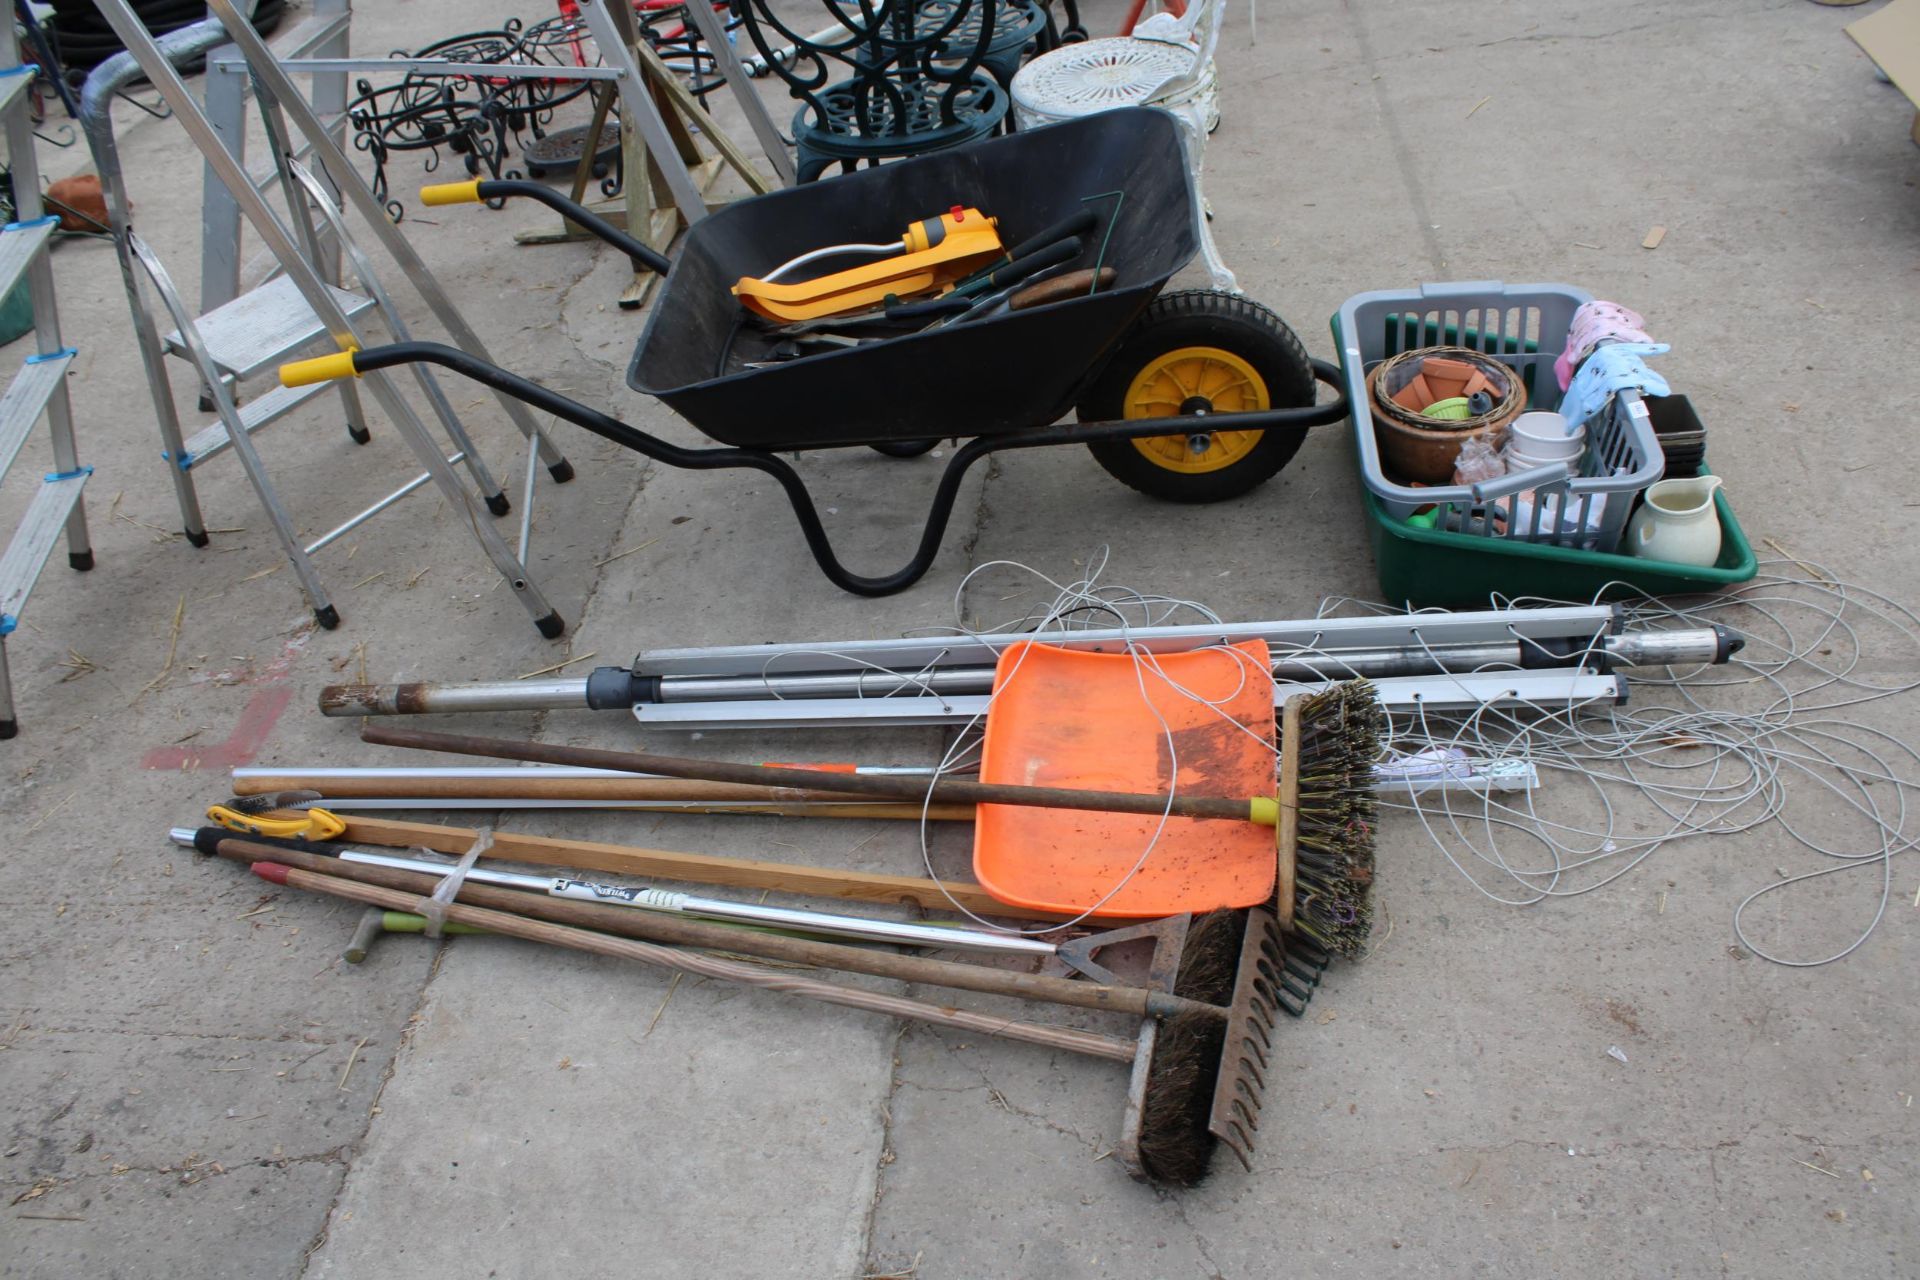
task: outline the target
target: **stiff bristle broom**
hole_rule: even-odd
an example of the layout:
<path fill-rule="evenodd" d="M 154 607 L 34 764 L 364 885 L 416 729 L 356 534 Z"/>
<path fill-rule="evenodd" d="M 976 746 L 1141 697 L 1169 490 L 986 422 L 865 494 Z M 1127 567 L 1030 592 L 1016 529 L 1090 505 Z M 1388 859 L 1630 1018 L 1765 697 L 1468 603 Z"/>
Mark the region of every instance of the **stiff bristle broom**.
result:
<path fill-rule="evenodd" d="M 1377 812 L 1373 770 L 1386 736 L 1388 718 L 1369 682 L 1352 680 L 1288 699 L 1281 711 L 1277 833 L 1278 867 L 1273 908 L 1283 930 L 1320 947 L 1324 953 L 1356 958 L 1362 951 L 1371 927 Z"/>

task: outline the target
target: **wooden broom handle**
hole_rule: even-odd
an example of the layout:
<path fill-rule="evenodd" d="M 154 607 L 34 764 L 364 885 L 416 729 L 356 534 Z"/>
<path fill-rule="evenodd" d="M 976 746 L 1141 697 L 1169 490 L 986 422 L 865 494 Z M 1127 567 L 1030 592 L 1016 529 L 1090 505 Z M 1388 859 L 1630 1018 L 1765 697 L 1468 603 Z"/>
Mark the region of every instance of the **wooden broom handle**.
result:
<path fill-rule="evenodd" d="M 1296 886 L 1296 856 L 1298 845 L 1301 698 L 1287 699 L 1282 708 L 1280 729 L 1281 737 L 1278 776 L 1276 838 L 1277 860 L 1276 885 L 1274 901 L 1277 922 L 1282 931 L 1292 931 Z"/>
<path fill-rule="evenodd" d="M 540 770 L 526 770 L 528 778 L 320 778 L 265 775 L 233 780 L 234 795 L 264 795 L 287 791 L 315 792 L 325 800 L 388 799 L 552 799 L 613 804 L 636 800 L 662 806 L 661 811 L 703 812 L 702 806 L 725 805 L 725 809 L 703 811 L 772 814 L 780 816 L 917 820 L 924 816 L 922 804 L 788 788 L 691 781 L 675 778 L 556 778 L 540 776 Z M 934 821 L 973 821 L 975 814 L 972 805 L 935 804 L 924 815 Z"/>
<path fill-rule="evenodd" d="M 746 785 L 777 786 L 924 801 L 931 790 L 933 802 L 1006 805 L 1210 819 L 1249 821 L 1249 798 L 1167 796 L 1078 789 L 1021 786 L 943 778 L 933 782 L 913 777 L 829 774 L 819 771 L 606 750 L 417 730 L 370 723 L 362 731 L 363 742 L 456 754 L 644 773 Z"/>
<path fill-rule="evenodd" d="M 732 952 L 814 967 L 1138 1017 L 1200 1013 L 1225 1019 L 1225 1009 L 1146 988 L 1091 982 L 789 936 L 690 917 L 557 898 L 467 880 L 459 888 L 457 901 L 561 924 L 668 945 Z M 303 870 L 418 895 L 431 894 L 442 878 L 427 873 L 347 861 L 310 852 L 233 837 L 220 839 L 213 850 L 219 858 L 244 863 L 271 861 Z"/>
<path fill-rule="evenodd" d="M 541 865 L 738 888 L 761 889 L 829 899 L 913 905 L 925 910 L 948 911 L 956 906 L 977 914 L 1005 917 L 1016 911 L 990 895 L 978 883 L 660 849 L 496 830 L 492 853 L 500 858 Z M 406 821 L 367 815 L 343 814 L 345 841 L 399 848 L 418 847 L 455 855 L 465 853 L 478 834 L 476 829 Z M 1077 916 L 1019 908 L 1017 914 L 1027 919 L 1069 919 Z M 1125 919 L 1095 912 L 1091 921 Z"/>
<path fill-rule="evenodd" d="M 763 969 L 754 965 L 531 919 L 511 913 L 457 904 L 446 906 L 446 918 L 502 935 L 617 958 L 634 960 L 661 968 L 810 998 L 818 1001 L 994 1037 L 1020 1041 L 1119 1062 L 1133 1062 L 1137 1044 L 1098 1034 L 980 1014 Z M 273 882 L 396 911 L 419 911 L 421 896 L 264 861 L 253 864 L 256 873 Z"/>
<path fill-rule="evenodd" d="M 235 795 L 267 794 L 291 790 L 314 790 L 331 799 L 364 798 L 486 799 L 497 797 L 687 802 L 756 802 L 784 805 L 807 803 L 850 803 L 847 793 L 666 778 L 614 777 L 545 777 L 540 770 L 514 770 L 531 775 L 524 778 L 346 778 L 305 781 L 291 777 L 259 777 L 234 780 Z"/>

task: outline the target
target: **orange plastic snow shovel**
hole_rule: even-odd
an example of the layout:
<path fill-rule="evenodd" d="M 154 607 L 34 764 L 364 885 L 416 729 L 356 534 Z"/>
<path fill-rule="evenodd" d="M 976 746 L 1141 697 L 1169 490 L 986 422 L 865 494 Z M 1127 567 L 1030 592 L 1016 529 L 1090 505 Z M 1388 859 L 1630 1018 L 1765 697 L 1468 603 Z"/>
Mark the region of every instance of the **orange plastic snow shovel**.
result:
<path fill-rule="evenodd" d="M 1189 796 L 1272 796 L 1276 774 L 1274 693 L 1267 645 L 1253 641 L 1234 646 L 1144 657 L 1070 650 L 1032 643 L 1012 647 L 999 658 L 980 767 L 981 782 Z M 975 877 L 996 899 L 1023 908 L 1070 913 L 1093 907 L 1125 878 L 1153 837 L 1158 816 L 983 804 L 976 811 Z M 1241 820 L 1170 818 L 1143 866 L 1102 906 L 1101 916 L 1145 917 L 1267 904 L 1274 892 L 1276 849 L 1273 829 Z"/>

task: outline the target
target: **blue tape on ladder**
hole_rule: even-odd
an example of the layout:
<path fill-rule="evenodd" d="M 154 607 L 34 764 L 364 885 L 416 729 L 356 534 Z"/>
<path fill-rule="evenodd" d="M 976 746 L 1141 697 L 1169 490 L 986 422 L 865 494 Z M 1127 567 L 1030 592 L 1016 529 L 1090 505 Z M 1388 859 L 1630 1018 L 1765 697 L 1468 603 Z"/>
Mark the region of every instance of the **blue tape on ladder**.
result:
<path fill-rule="evenodd" d="M 17 628 L 18 620 L 16 616 L 8 614 L 0 614 L 0 638 L 10 634 Z"/>
<path fill-rule="evenodd" d="M 58 215 L 47 215 L 40 218 L 26 221 L 12 222 L 6 224 L 0 228 L 0 232 L 8 232 L 32 228 L 49 224 L 56 223 L 60 220 Z"/>
<path fill-rule="evenodd" d="M 37 64 L 31 63 L 25 63 L 18 66 L 0 69 L 0 76 L 8 76 L 22 74 L 36 74 L 39 69 Z"/>
<path fill-rule="evenodd" d="M 24 363 L 30 365 L 77 356 L 77 348 L 67 347 L 56 351 L 34 355 L 27 357 Z"/>
<path fill-rule="evenodd" d="M 58 472 L 48 473 L 44 478 L 48 483 L 63 481 L 93 474 L 94 470 L 93 466 L 81 466 L 67 472 Z"/>

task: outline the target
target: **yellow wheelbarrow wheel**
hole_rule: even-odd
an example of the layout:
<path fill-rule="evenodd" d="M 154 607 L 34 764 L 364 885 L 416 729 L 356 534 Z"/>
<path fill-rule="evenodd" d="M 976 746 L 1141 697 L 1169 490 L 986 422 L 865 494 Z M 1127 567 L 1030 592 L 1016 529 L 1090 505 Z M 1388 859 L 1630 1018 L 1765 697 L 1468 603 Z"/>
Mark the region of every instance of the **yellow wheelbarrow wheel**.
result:
<path fill-rule="evenodd" d="M 1104 469 L 1136 490 L 1166 500 L 1197 503 L 1221 501 L 1249 492 L 1284 467 L 1303 443 L 1305 430 L 1208 429 L 1205 419 L 1213 415 L 1311 405 L 1316 393 L 1310 363 L 1296 336 L 1273 312 L 1238 296 L 1206 290 L 1165 294 L 1150 307 L 1079 401 L 1078 416 L 1084 422 L 1184 416 L 1196 418 L 1195 429 L 1187 434 L 1094 443 L 1088 447 Z"/>

